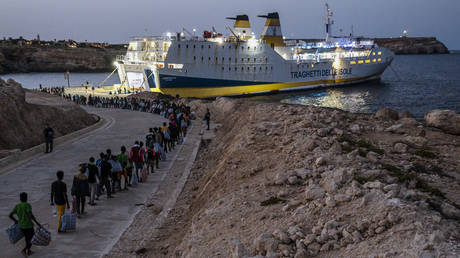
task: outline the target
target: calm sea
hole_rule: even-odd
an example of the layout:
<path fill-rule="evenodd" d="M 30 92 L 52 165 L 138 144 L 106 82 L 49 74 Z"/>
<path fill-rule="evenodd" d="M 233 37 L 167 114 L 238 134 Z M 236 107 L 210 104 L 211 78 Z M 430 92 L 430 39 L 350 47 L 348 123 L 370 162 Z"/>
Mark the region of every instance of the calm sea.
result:
<path fill-rule="evenodd" d="M 268 102 L 280 102 L 284 103 L 334 107 L 354 112 L 361 112 L 365 113 L 374 112 L 383 107 L 390 107 L 399 111 L 408 110 L 418 118 L 422 118 L 426 111 L 434 109 L 452 109 L 460 114 L 460 53 L 446 55 L 407 55 L 397 56 L 389 69 L 383 74 L 381 82 L 377 82 L 332 88 L 326 88 L 314 90 L 288 92 L 274 95 L 266 95 L 243 98 L 245 99 Z M 63 86 L 68 84 L 63 73 L 30 73 L 28 74 L 15 74 L 1 75 L 2 79 L 12 78 L 20 82 L 27 88 L 38 88 L 40 83 L 44 86 Z M 85 84 L 87 80 L 92 85 L 99 85 L 110 73 L 70 73 L 70 85 L 78 85 Z M 120 82 L 116 73 L 104 84 L 111 85 Z"/>

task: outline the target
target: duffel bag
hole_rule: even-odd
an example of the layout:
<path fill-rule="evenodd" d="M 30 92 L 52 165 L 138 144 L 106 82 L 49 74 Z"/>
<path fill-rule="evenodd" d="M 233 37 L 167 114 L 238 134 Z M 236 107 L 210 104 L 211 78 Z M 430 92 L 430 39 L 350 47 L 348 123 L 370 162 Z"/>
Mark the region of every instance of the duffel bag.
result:
<path fill-rule="evenodd" d="M 9 241 L 13 244 L 14 244 L 20 240 L 24 237 L 24 235 L 19 227 L 19 225 L 18 224 L 14 224 L 9 227 L 8 227 L 6 231 L 8 235 Z"/>
<path fill-rule="evenodd" d="M 77 213 L 65 213 L 61 218 L 61 231 L 76 230 Z"/>
<path fill-rule="evenodd" d="M 38 246 L 47 246 L 50 244 L 51 240 L 51 232 L 48 230 L 42 227 L 39 227 L 35 232 L 35 233 L 31 241 L 32 244 Z"/>

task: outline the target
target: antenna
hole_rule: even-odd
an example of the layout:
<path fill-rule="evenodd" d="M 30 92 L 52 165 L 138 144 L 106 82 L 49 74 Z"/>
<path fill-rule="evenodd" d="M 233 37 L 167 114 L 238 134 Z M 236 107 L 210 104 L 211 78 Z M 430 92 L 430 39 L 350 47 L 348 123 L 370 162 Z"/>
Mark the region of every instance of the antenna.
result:
<path fill-rule="evenodd" d="M 328 3 L 326 3 L 326 42 L 329 42 L 329 39 L 332 33 L 332 26 L 334 23 L 332 19 L 333 14 L 330 8 L 329 7 Z"/>

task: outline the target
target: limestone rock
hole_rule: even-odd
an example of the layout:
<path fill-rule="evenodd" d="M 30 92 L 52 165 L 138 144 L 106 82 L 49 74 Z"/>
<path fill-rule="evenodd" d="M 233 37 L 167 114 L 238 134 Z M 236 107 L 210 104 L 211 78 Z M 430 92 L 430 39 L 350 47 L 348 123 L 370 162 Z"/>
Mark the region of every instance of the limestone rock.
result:
<path fill-rule="evenodd" d="M 378 110 L 375 115 L 376 117 L 376 118 L 384 120 L 397 120 L 399 119 L 399 115 L 398 112 L 389 108 L 385 108 Z"/>
<path fill-rule="evenodd" d="M 408 146 L 406 144 L 402 143 L 396 143 L 393 148 L 395 152 L 402 153 L 407 153 L 408 149 Z"/>
<path fill-rule="evenodd" d="M 272 234 L 275 238 L 279 240 L 283 243 L 286 244 L 288 244 L 292 241 L 291 240 L 287 234 L 283 231 L 280 229 L 276 229 Z"/>
<path fill-rule="evenodd" d="M 428 126 L 435 127 L 442 130 L 447 133 L 458 135 L 460 135 L 460 114 L 455 113 L 455 111 L 449 110 L 433 110 L 426 113 L 424 118 Z"/>
<path fill-rule="evenodd" d="M 312 185 L 308 186 L 307 185 L 305 192 L 305 196 L 306 200 L 314 200 L 322 198 L 324 195 L 324 190 L 319 186 L 315 184 Z"/>

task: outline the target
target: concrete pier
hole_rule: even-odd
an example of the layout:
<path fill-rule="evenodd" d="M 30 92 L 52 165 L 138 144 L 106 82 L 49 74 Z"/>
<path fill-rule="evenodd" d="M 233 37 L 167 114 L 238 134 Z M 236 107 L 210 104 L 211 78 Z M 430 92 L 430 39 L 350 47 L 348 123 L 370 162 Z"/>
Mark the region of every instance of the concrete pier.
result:
<path fill-rule="evenodd" d="M 133 144 L 135 140 L 145 141 L 145 135 L 150 127 L 160 126 L 164 119 L 158 115 L 147 113 L 116 109 L 102 109 L 86 108 L 89 112 L 100 116 L 104 121 L 103 125 L 85 137 L 64 142 L 55 147 L 54 152 L 50 154 L 41 154 L 24 162 L 18 161 L 14 168 L 0 175 L 0 181 L 2 185 L 0 189 L 0 228 L 5 229 L 13 223 L 8 217 L 9 212 L 19 201 L 19 193 L 25 190 L 29 195 L 29 202 L 33 208 L 33 212 L 40 223 L 49 225 L 52 236 L 52 241 L 49 247 L 41 247 L 33 246 L 34 257 L 99 257 L 109 251 L 129 225 L 143 205 L 157 190 L 170 169 L 175 166 L 175 161 L 188 160 L 191 155 L 188 145 L 195 146 L 199 139 L 199 129 L 191 130 L 183 145 L 176 146 L 175 150 L 167 154 L 167 161 L 160 163 L 160 169 L 150 175 L 148 181 L 121 193 L 116 193 L 114 199 L 106 199 L 105 195 L 101 196 L 97 206 L 85 206 L 87 214 L 77 221 L 77 231 L 57 235 L 57 217 L 53 217 L 50 205 L 50 185 L 56 178 L 56 171 L 63 170 L 65 174 L 64 180 L 67 185 L 69 198 L 73 177 L 78 171 L 78 163 L 87 162 L 90 156 L 97 158 L 100 152 L 104 152 L 108 148 L 112 149 L 112 153 L 118 154 L 120 148 L 123 144 L 129 149 Z M 0 236 L 0 257 L 20 257 L 20 251 L 24 246 L 24 239 L 14 245 L 10 244 L 4 232 Z"/>

